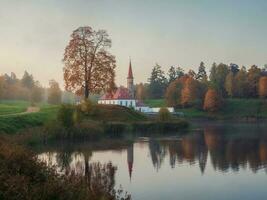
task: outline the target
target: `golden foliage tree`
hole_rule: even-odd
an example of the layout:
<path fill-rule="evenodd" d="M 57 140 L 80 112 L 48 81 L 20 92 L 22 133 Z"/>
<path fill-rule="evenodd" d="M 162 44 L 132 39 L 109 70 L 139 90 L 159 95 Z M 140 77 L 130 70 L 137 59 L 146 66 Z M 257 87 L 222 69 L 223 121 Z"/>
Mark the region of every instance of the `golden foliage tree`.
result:
<path fill-rule="evenodd" d="M 147 87 L 149 87 L 142 83 L 139 84 L 137 84 L 136 87 L 136 98 L 139 100 L 143 100 L 147 98 L 148 94 Z"/>
<path fill-rule="evenodd" d="M 259 92 L 259 96 L 262 98 L 266 98 L 267 96 L 267 76 L 264 76 L 260 78 L 259 83 L 259 89 L 258 87 L 259 91 L 257 92 Z"/>
<path fill-rule="evenodd" d="M 203 109 L 210 112 L 214 112 L 218 111 L 221 107 L 222 103 L 222 101 L 219 95 L 216 90 L 212 89 L 208 89 L 208 91 L 207 91 L 205 96 Z"/>
<path fill-rule="evenodd" d="M 108 90 L 115 85 L 114 82 L 115 74 L 114 70 L 116 66 L 115 57 L 108 52 L 108 50 L 111 46 L 111 41 L 106 31 L 102 30 L 95 31 L 91 27 L 87 26 L 85 27 L 81 27 L 73 31 L 70 41 L 65 50 L 63 61 L 65 65 L 63 69 L 64 73 L 65 86 L 66 90 L 72 91 L 79 95 L 85 94 L 83 96 L 87 99 L 90 93 L 98 93 L 104 90 Z"/>
<path fill-rule="evenodd" d="M 198 95 L 198 81 L 197 81 L 190 76 L 186 80 L 183 88 L 181 94 L 181 104 L 184 106 L 192 105 L 195 100 L 197 99 Z"/>
<path fill-rule="evenodd" d="M 178 78 L 170 83 L 166 90 L 165 97 L 166 101 L 168 106 L 172 106 L 175 107 L 181 104 L 181 92 L 183 87 L 185 83 L 188 78 L 188 76 L 183 76 L 179 78 Z"/>

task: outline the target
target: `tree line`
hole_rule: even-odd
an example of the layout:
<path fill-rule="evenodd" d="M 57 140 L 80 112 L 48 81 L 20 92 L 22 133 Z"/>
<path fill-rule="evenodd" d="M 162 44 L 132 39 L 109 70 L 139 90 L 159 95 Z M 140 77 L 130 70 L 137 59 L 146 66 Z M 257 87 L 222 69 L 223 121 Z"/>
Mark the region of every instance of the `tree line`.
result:
<path fill-rule="evenodd" d="M 26 71 L 25 71 L 23 76 L 20 78 L 17 77 L 15 73 L 0 75 L 0 100 L 22 100 L 29 101 L 33 104 L 35 103 L 46 102 L 52 104 L 60 104 L 62 100 L 62 92 L 60 88 L 59 83 L 54 80 L 50 80 L 49 83 L 49 88 L 43 88 L 39 82 L 40 81 L 35 80 L 33 76 Z"/>
<path fill-rule="evenodd" d="M 142 100 L 148 98 L 152 99 L 165 98 L 168 106 L 181 107 L 188 107 L 195 106 L 212 111 L 218 110 L 222 104 L 224 98 L 267 98 L 267 64 L 262 69 L 255 65 L 253 65 L 247 69 L 245 66 L 240 67 L 236 64 L 227 65 L 223 63 L 217 64 L 213 62 L 209 75 L 206 71 L 205 63 L 201 62 L 198 68 L 198 71 L 190 70 L 186 73 L 181 67 L 177 67 L 171 66 L 166 74 L 163 70 L 161 66 L 157 64 L 153 67 L 148 83 L 142 84 L 144 83 L 137 84 L 135 88 L 137 100 L 138 99 Z"/>

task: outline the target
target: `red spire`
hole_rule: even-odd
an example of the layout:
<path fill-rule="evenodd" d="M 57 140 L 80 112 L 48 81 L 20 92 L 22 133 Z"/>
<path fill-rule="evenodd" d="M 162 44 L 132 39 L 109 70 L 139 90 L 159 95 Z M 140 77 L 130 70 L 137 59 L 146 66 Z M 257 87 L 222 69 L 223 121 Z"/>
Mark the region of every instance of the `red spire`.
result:
<path fill-rule="evenodd" d="M 129 78 L 133 79 L 132 68 L 131 64 L 131 60 L 130 60 L 128 73 L 128 77 L 126 78 L 130 79 Z"/>

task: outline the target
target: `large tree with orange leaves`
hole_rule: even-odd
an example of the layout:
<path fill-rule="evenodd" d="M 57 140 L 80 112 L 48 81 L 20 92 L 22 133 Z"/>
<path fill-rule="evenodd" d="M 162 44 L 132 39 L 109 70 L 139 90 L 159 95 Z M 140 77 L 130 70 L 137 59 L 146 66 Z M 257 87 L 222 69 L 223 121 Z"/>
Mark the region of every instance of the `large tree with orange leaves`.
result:
<path fill-rule="evenodd" d="M 63 69 L 64 73 L 65 86 L 66 90 L 72 91 L 79 95 L 83 94 L 85 98 L 88 98 L 89 93 L 99 93 L 104 90 L 105 91 L 110 89 L 114 86 L 115 70 L 114 72 L 116 66 L 115 57 L 108 52 L 108 50 L 111 46 L 111 41 L 106 31 L 102 30 L 95 31 L 91 27 L 87 26 L 85 27 L 81 27 L 73 31 L 70 41 L 65 50 L 63 61 L 65 65 Z"/>
<path fill-rule="evenodd" d="M 259 83 L 259 89 L 258 93 L 259 91 L 259 96 L 263 98 L 266 98 L 267 96 L 267 76 L 264 76 L 260 78 Z"/>
<path fill-rule="evenodd" d="M 222 102 L 221 98 L 216 90 L 212 89 L 208 89 L 208 91 L 207 91 L 205 96 L 203 109 L 210 112 L 215 112 L 219 110 L 222 104 Z"/>

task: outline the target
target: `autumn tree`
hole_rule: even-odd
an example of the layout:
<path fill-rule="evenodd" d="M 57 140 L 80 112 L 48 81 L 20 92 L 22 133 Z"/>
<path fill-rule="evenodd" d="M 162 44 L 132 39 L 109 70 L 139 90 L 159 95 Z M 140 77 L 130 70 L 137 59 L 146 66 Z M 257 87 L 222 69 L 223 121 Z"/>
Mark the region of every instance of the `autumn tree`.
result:
<path fill-rule="evenodd" d="M 75 92 L 76 94 L 81 95 L 83 94 L 86 99 L 88 98 L 90 93 L 99 93 L 104 90 L 105 91 L 112 89 L 114 85 L 115 72 L 114 70 L 116 66 L 115 57 L 108 52 L 108 50 L 111 46 L 111 40 L 109 36 L 105 30 L 101 30 L 95 31 L 91 27 L 87 26 L 85 27 L 81 27 L 73 31 L 70 41 L 65 50 L 63 61 L 65 65 L 63 69 L 64 73 L 65 86 L 66 90 Z"/>
<path fill-rule="evenodd" d="M 197 75 L 194 70 L 190 69 L 188 72 L 188 74 L 190 77 L 195 79 Z"/>
<path fill-rule="evenodd" d="M 61 102 L 61 92 L 58 82 L 57 82 L 54 80 L 50 80 L 49 83 L 48 96 L 48 100 L 47 100 L 49 104 L 60 104 Z"/>
<path fill-rule="evenodd" d="M 267 96 L 267 76 L 264 76 L 260 78 L 259 83 L 259 89 L 258 87 L 259 91 L 259 96 L 262 98 L 266 98 Z"/>
<path fill-rule="evenodd" d="M 193 104 L 193 103 L 197 98 L 197 84 L 198 84 L 196 80 L 189 76 L 186 80 L 182 90 L 181 93 L 181 104 L 184 106 L 189 106 Z"/>
<path fill-rule="evenodd" d="M 248 89 L 249 97 L 257 97 L 258 95 L 258 89 L 259 81 L 261 74 L 261 69 L 259 68 L 255 65 L 254 65 L 249 68 L 251 69 L 248 69 L 247 77 L 248 79 Z"/>
<path fill-rule="evenodd" d="M 148 88 L 147 84 L 140 83 L 136 85 L 135 88 L 136 88 L 135 91 L 136 94 L 135 95 L 138 100 L 142 100 L 146 99 L 148 95 L 147 92 L 147 86 Z"/>
<path fill-rule="evenodd" d="M 176 107 L 180 105 L 181 103 L 181 92 L 186 81 L 188 77 L 187 76 L 183 76 L 179 78 L 178 78 L 174 81 L 170 83 L 166 90 L 165 96 L 166 102 L 168 106 Z"/>
<path fill-rule="evenodd" d="M 203 109 L 209 112 L 214 112 L 218 111 L 221 107 L 222 105 L 222 101 L 219 94 L 218 93 L 215 89 L 208 89 L 208 91 L 207 91 L 205 96 Z"/>

